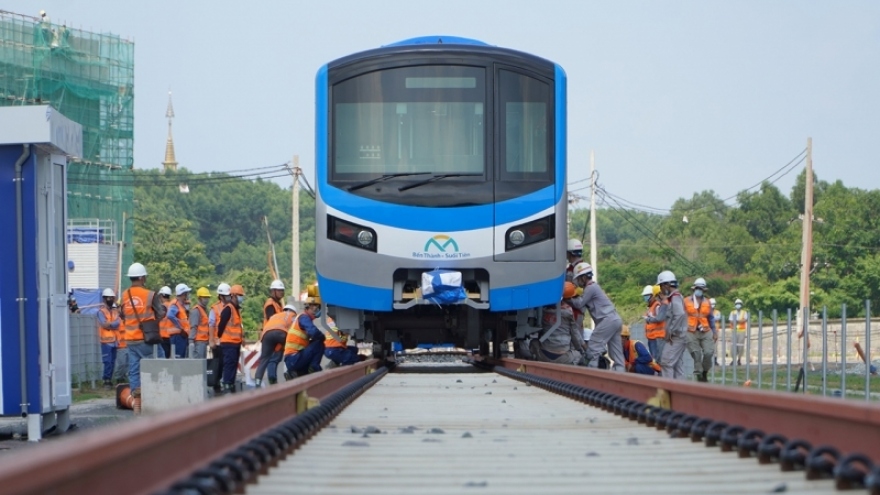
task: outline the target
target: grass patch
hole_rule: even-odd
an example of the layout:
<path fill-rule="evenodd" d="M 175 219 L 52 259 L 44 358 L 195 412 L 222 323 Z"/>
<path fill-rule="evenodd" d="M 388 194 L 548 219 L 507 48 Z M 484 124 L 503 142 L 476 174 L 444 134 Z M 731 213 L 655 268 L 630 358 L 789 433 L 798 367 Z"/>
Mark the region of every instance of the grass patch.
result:
<path fill-rule="evenodd" d="M 78 403 L 96 399 L 115 399 L 115 385 L 114 388 L 110 390 L 85 388 L 73 389 L 72 392 L 72 399 L 74 403 Z"/>
<path fill-rule="evenodd" d="M 746 369 L 738 367 L 734 376 L 733 370 L 728 367 L 723 377 L 720 369 L 716 368 L 714 381 L 710 372 L 709 381 L 718 384 L 722 384 L 722 377 L 728 386 L 742 386 L 746 379 Z M 794 391 L 800 367 L 792 366 L 790 384 L 789 382 L 787 366 L 780 366 L 777 370 L 775 384 L 775 391 Z M 865 384 L 865 375 L 847 374 L 845 386 L 846 398 L 864 400 Z M 812 395 L 822 395 L 823 378 L 821 368 L 814 371 L 807 371 L 807 394 Z M 833 392 L 842 390 L 841 383 L 841 375 L 837 372 L 828 371 L 827 376 L 826 389 L 827 395 L 831 396 Z M 765 366 L 761 374 L 761 389 L 768 390 L 774 390 L 773 373 Z M 880 376 L 871 376 L 869 384 L 869 390 L 872 395 L 877 394 L 871 400 L 880 400 Z M 758 374 L 756 366 L 751 366 L 748 377 L 751 381 L 751 388 L 758 388 Z"/>

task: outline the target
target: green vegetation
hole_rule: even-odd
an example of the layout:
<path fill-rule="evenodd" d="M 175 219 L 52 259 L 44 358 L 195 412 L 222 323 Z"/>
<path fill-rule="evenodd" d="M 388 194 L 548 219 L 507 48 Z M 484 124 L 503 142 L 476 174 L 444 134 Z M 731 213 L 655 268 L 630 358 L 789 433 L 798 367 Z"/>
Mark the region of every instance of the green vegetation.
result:
<path fill-rule="evenodd" d="M 774 309 L 783 312 L 798 305 L 799 267 L 804 179 L 802 172 L 788 197 L 768 182 L 725 203 L 714 191 L 703 191 L 676 201 L 666 214 L 650 213 L 606 193 L 598 213 L 599 280 L 627 322 L 636 320 L 643 311 L 641 287 L 655 282 L 658 271 L 673 269 L 687 294 L 691 282 L 700 275 L 708 280 L 710 297 L 715 297 L 723 314 L 731 311 L 734 298 L 742 298 L 754 317 L 760 309 L 767 315 Z M 135 259 L 147 265 L 151 287 L 184 282 L 194 288 L 205 285 L 213 290 L 222 281 L 241 284 L 247 293 L 243 314 L 246 328 L 253 337 L 271 278 L 268 268 L 269 249 L 263 218 L 267 217 L 282 279 L 289 284 L 291 245 L 291 190 L 270 181 L 245 179 L 222 174 L 195 174 L 183 169 L 176 172 L 133 171 L 136 205 L 134 218 L 127 225 L 134 230 Z M 867 191 L 815 180 L 813 308 L 827 305 L 829 318 L 839 317 L 842 302 L 848 305 L 848 317 L 864 316 L 864 299 L 870 299 L 873 308 L 880 308 L 880 219 L 880 190 Z M 314 281 L 314 200 L 306 192 L 300 195 L 301 227 L 301 278 L 303 285 Z M 576 209 L 571 214 L 571 237 L 587 237 L 588 210 Z M 181 193 L 178 184 L 188 184 L 190 193 Z"/>
<path fill-rule="evenodd" d="M 698 277 L 705 277 L 709 285 L 709 296 L 718 299 L 718 307 L 726 316 L 736 298 L 742 298 L 754 318 L 760 309 L 767 316 L 774 309 L 782 312 L 798 306 L 802 222 L 798 219 L 803 207 L 805 173 L 801 173 L 788 198 L 775 186 L 766 182 L 754 191 L 742 192 L 736 197 L 736 207 L 724 201 L 713 191 L 696 192 L 691 199 L 678 199 L 667 214 L 646 213 L 615 196 L 604 195 L 604 207 L 597 213 L 599 256 L 598 269 L 599 281 L 627 321 L 633 321 L 642 313 L 641 288 L 656 281 L 656 273 L 669 268 L 677 275 L 684 293 L 688 294 L 691 282 Z M 829 318 L 840 318 L 841 304 L 847 304 L 847 317 L 864 317 L 864 300 L 870 300 L 874 309 L 880 307 L 880 219 L 874 212 L 880 208 L 880 190 L 868 191 L 845 187 L 840 181 L 830 184 L 814 177 L 814 229 L 812 289 L 812 305 L 815 310 L 827 305 Z M 574 210 L 571 220 L 572 235 L 579 238 L 585 235 L 589 214 L 588 210 Z M 638 201 L 638 196 L 626 199 Z"/>
<path fill-rule="evenodd" d="M 722 377 L 725 377 L 725 385 L 732 386 L 742 386 L 746 379 L 745 368 L 737 367 L 735 384 L 733 371 L 729 366 L 723 375 L 720 368 L 716 368 L 714 379 L 709 374 L 709 381 L 718 384 L 722 384 Z M 857 374 L 847 374 L 846 379 L 847 398 L 864 400 L 865 376 Z M 777 370 L 777 374 L 775 382 L 777 391 L 794 390 L 797 380 L 800 366 L 792 366 L 791 377 L 791 384 L 789 389 L 787 366 L 780 365 Z M 818 368 L 814 371 L 807 372 L 807 395 L 822 395 L 822 379 L 821 369 Z M 839 373 L 829 371 L 827 375 L 826 396 L 832 396 L 833 392 L 841 390 L 841 377 Z M 772 370 L 769 366 L 764 365 L 761 375 L 761 384 L 760 389 L 772 391 L 774 383 Z M 873 400 L 880 400 L 880 376 L 872 376 L 869 385 Z M 757 367 L 753 365 L 750 370 L 751 388 L 758 388 L 758 378 Z"/>

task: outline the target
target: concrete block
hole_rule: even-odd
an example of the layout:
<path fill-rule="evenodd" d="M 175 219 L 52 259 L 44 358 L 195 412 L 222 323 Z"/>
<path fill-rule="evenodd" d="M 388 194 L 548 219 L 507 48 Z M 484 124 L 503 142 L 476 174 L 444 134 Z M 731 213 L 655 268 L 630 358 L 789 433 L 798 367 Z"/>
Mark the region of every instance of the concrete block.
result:
<path fill-rule="evenodd" d="M 142 410 L 144 414 L 154 414 L 177 409 L 206 401 L 208 397 L 206 384 L 207 364 L 205 359 L 142 359 L 141 364 L 141 374 Z"/>

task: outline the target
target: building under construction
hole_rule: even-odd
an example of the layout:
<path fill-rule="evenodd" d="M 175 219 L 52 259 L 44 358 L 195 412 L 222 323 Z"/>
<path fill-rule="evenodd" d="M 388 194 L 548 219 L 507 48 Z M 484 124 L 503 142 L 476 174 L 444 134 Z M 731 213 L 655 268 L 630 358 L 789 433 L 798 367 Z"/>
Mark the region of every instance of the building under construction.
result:
<path fill-rule="evenodd" d="M 70 119 L 82 125 L 83 139 L 83 157 L 72 157 L 68 169 L 67 201 L 69 216 L 68 238 L 70 259 L 80 257 L 69 277 L 71 287 L 118 287 L 118 266 L 128 266 L 132 260 L 133 188 L 130 178 L 133 165 L 134 43 L 116 35 L 89 32 L 52 22 L 46 17 L 38 18 L 0 11 L 0 106 L 50 105 Z M 114 263 L 108 266 L 105 259 L 110 252 Z M 77 283 L 80 273 L 91 280 Z M 78 255 L 76 245 L 82 245 Z"/>

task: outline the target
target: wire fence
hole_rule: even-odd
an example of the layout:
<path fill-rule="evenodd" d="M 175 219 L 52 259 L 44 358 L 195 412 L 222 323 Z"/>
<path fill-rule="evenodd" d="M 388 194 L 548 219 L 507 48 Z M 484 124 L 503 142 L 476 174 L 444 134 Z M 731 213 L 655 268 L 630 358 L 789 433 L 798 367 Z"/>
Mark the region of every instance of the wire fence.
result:
<path fill-rule="evenodd" d="M 70 358 L 71 382 L 76 386 L 81 386 L 88 384 L 95 389 L 96 382 L 100 383 L 103 368 L 100 344 L 97 329 L 97 319 L 94 315 L 70 314 Z"/>
<path fill-rule="evenodd" d="M 715 364 L 709 375 L 710 381 L 721 384 L 868 400 L 880 400 L 880 378 L 876 377 L 879 363 L 872 363 L 872 342 L 880 343 L 880 325 L 872 324 L 871 318 L 848 318 L 845 305 L 841 309 L 842 318 L 828 320 L 826 307 L 811 315 L 809 307 L 798 317 L 797 312 L 787 311 L 781 315 L 775 311 L 768 315 L 760 312 L 749 319 L 745 329 L 737 331 L 735 323 L 722 319 L 719 325 Z M 864 311 L 870 316 L 870 301 L 866 301 Z"/>

